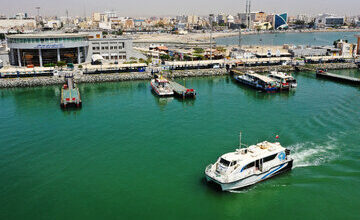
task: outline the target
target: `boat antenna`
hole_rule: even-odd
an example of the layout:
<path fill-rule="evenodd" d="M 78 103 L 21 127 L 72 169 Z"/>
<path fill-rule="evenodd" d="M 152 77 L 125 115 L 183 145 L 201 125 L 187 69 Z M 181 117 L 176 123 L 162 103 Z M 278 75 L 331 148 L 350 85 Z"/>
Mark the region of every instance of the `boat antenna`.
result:
<path fill-rule="evenodd" d="M 242 146 L 249 147 L 245 144 L 242 144 L 242 133 L 240 130 L 239 141 L 239 147 L 241 150 Z"/>
<path fill-rule="evenodd" d="M 241 148 L 242 144 L 242 133 L 240 130 L 239 143 L 239 148 Z"/>

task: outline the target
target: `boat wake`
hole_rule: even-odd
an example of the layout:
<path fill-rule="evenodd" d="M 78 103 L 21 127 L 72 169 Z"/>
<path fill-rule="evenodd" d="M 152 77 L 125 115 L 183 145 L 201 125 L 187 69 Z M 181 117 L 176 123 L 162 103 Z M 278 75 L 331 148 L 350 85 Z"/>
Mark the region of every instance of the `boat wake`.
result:
<path fill-rule="evenodd" d="M 338 156 L 338 151 L 336 150 L 339 143 L 336 143 L 336 139 L 332 139 L 324 144 L 318 144 L 310 142 L 300 143 L 288 147 L 292 150 L 292 157 L 294 160 L 294 164 L 293 168 L 301 167 L 318 166 L 328 162 L 337 158 Z"/>

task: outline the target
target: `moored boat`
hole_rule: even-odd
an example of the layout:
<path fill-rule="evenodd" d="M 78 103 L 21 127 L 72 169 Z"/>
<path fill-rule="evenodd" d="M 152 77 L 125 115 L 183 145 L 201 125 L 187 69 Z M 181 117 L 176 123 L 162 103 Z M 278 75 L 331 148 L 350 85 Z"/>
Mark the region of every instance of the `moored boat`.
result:
<path fill-rule="evenodd" d="M 274 92 L 278 91 L 280 87 L 278 82 L 275 81 L 275 80 L 263 75 L 257 74 L 252 71 L 249 71 L 242 75 L 235 75 L 233 76 L 235 80 L 245 85 L 268 92 Z"/>
<path fill-rule="evenodd" d="M 162 77 L 160 77 L 151 80 L 151 86 L 154 92 L 159 96 L 173 96 L 174 94 L 173 90 L 171 88 L 169 85 L 169 81 L 166 79 Z"/>
<path fill-rule="evenodd" d="M 277 81 L 280 85 L 280 89 L 285 90 L 289 89 L 293 89 L 297 88 L 297 80 L 290 74 L 282 72 L 275 71 L 271 71 L 269 75 L 267 76 Z"/>
<path fill-rule="evenodd" d="M 75 88 L 75 84 L 73 80 L 73 75 L 71 74 L 65 76 L 66 82 L 66 84 L 64 84 L 61 90 L 61 99 L 60 106 L 65 109 L 71 107 L 81 108 L 82 106 L 82 102 L 79 89 L 76 86 Z"/>
<path fill-rule="evenodd" d="M 290 150 L 283 147 L 278 142 L 272 143 L 266 141 L 244 148 L 240 148 L 233 152 L 225 154 L 218 158 L 215 164 L 211 164 L 206 167 L 205 172 L 206 178 L 208 182 L 213 182 L 221 187 L 222 191 L 227 191 L 244 188 L 265 180 L 292 169 L 293 164 L 293 160 L 290 156 Z"/>
<path fill-rule="evenodd" d="M 319 74 L 323 75 L 327 73 L 329 71 L 327 69 L 323 68 L 319 68 L 316 70 L 316 74 L 319 75 Z"/>

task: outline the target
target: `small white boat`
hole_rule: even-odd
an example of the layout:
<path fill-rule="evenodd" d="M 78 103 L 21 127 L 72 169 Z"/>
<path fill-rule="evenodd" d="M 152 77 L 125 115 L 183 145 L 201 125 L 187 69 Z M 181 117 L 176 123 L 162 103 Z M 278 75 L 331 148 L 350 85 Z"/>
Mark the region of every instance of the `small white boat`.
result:
<path fill-rule="evenodd" d="M 292 169 L 293 160 L 290 156 L 290 150 L 283 147 L 278 143 L 271 143 L 266 141 L 246 148 L 240 148 L 233 152 L 222 155 L 216 162 L 215 164 L 211 164 L 206 167 L 205 172 L 206 178 L 208 182 L 213 182 L 219 185 L 223 191 L 227 191 L 247 187 L 268 179 L 274 176 Z"/>
<path fill-rule="evenodd" d="M 274 71 L 273 71 L 267 76 L 275 80 L 279 83 L 280 83 L 281 89 L 293 89 L 297 88 L 297 82 L 295 78 L 290 74 L 282 72 Z"/>
<path fill-rule="evenodd" d="M 159 96 L 173 96 L 174 94 L 174 93 L 169 84 L 168 80 L 165 79 L 161 77 L 160 78 L 156 78 L 151 80 L 151 86 L 154 92 Z"/>

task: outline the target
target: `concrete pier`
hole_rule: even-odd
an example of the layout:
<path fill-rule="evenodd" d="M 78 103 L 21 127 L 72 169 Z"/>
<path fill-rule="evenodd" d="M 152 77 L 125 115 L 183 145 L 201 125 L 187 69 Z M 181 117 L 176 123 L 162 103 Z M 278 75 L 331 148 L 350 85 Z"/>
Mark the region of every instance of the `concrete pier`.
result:
<path fill-rule="evenodd" d="M 169 79 L 169 84 L 172 89 L 173 90 L 175 95 L 179 97 L 184 99 L 187 98 L 195 98 L 196 96 L 196 91 L 193 89 L 189 89 L 182 85 L 173 81 L 170 81 Z"/>
<path fill-rule="evenodd" d="M 347 76 L 340 75 L 327 72 L 317 72 L 316 75 L 317 77 L 322 78 L 326 78 L 334 81 L 347 83 L 356 85 L 360 85 L 360 78 L 356 78 Z"/>

